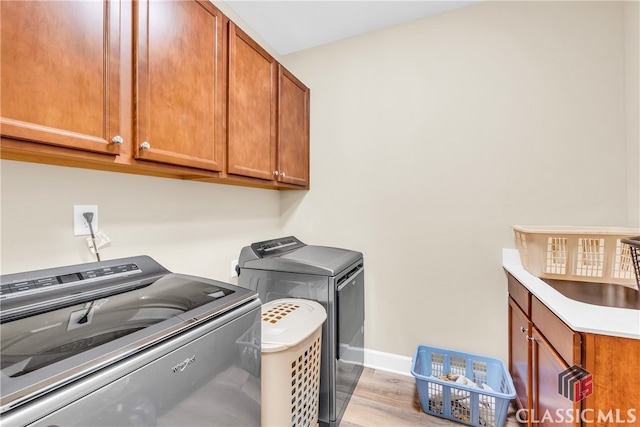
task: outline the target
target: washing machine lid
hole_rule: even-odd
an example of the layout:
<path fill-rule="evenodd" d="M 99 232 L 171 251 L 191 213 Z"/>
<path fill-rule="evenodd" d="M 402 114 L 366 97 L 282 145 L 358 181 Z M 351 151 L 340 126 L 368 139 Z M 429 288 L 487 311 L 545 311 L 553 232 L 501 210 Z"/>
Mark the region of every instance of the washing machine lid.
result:
<path fill-rule="evenodd" d="M 353 264 L 362 261 L 363 256 L 361 252 L 345 249 L 332 247 L 308 245 L 303 244 L 293 236 L 277 239 L 261 243 L 263 247 L 269 247 L 269 242 L 273 242 L 271 247 L 278 247 L 278 241 L 291 242 L 292 238 L 297 242 L 293 249 L 276 253 L 260 253 L 255 250 L 256 244 L 243 248 L 239 260 L 239 267 L 249 269 L 329 276 L 336 276 Z"/>
<path fill-rule="evenodd" d="M 169 272 L 149 257 L 130 258 L 2 276 L 2 287 L 14 286 L 12 291 L 3 295 L 0 301 L 0 374 L 2 385 L 0 400 L 0 414 L 38 395 L 110 365 L 205 322 L 218 317 L 257 298 L 254 292 L 229 284 L 209 279 Z M 42 284 L 44 278 L 48 285 L 35 287 L 36 283 Z"/>

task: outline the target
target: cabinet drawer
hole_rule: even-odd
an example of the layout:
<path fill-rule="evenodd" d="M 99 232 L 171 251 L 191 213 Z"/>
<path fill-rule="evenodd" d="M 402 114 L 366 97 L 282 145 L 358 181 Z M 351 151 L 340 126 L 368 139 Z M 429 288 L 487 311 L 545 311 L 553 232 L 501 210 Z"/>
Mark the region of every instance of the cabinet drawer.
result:
<path fill-rule="evenodd" d="M 518 305 L 524 312 L 528 316 L 530 316 L 531 310 L 531 295 L 527 289 L 516 279 L 510 274 L 508 274 L 508 292 L 511 297 Z"/>
<path fill-rule="evenodd" d="M 534 296 L 531 299 L 531 320 L 535 326 L 542 334 L 569 366 L 581 363 L 581 335 L 570 328 Z"/>

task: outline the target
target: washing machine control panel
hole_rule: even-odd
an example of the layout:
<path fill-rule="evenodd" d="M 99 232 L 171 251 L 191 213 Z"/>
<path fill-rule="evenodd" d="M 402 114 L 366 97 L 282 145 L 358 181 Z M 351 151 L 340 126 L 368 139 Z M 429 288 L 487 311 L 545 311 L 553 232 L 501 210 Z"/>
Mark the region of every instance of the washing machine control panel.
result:
<path fill-rule="evenodd" d="M 27 278 L 22 278 L 18 280 L 9 281 L 0 285 L 0 294 L 3 299 L 18 296 L 17 293 L 21 296 L 31 293 L 43 291 L 47 288 L 59 288 L 63 286 L 70 286 L 77 283 L 85 284 L 91 282 L 99 281 L 107 278 L 112 279 L 142 273 L 138 266 L 133 263 L 124 264 L 92 269 L 83 271 L 54 275 L 47 275 L 43 277 Z"/>

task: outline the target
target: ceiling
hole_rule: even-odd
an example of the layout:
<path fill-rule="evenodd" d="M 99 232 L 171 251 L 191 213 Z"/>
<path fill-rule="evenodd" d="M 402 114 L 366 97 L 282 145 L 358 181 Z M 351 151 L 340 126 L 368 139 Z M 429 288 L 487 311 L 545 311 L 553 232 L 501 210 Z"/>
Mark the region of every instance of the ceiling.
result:
<path fill-rule="evenodd" d="M 457 1 L 459 0 L 422 1 L 360 0 L 343 1 L 333 0 L 293 0 L 283 1 L 261 0 L 226 0 L 225 3 L 235 12 L 266 42 L 280 54 L 284 55 L 350 37 L 474 4 L 482 0 Z"/>

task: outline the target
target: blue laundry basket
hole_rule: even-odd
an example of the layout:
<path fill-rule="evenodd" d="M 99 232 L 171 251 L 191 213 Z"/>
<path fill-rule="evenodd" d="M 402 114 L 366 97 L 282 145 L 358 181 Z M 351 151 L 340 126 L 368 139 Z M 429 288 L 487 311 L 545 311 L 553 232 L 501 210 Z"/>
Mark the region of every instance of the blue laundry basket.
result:
<path fill-rule="evenodd" d="M 516 397 L 515 390 L 511 376 L 501 360 L 469 353 L 423 345 L 419 345 L 416 349 L 412 362 L 412 374 L 416 379 L 418 391 L 422 408 L 425 413 L 473 426 L 482 427 L 502 427 L 505 423 L 510 401 Z M 460 384 L 440 377 L 444 377 L 448 374 L 455 376 L 462 375 L 478 386 Z"/>

